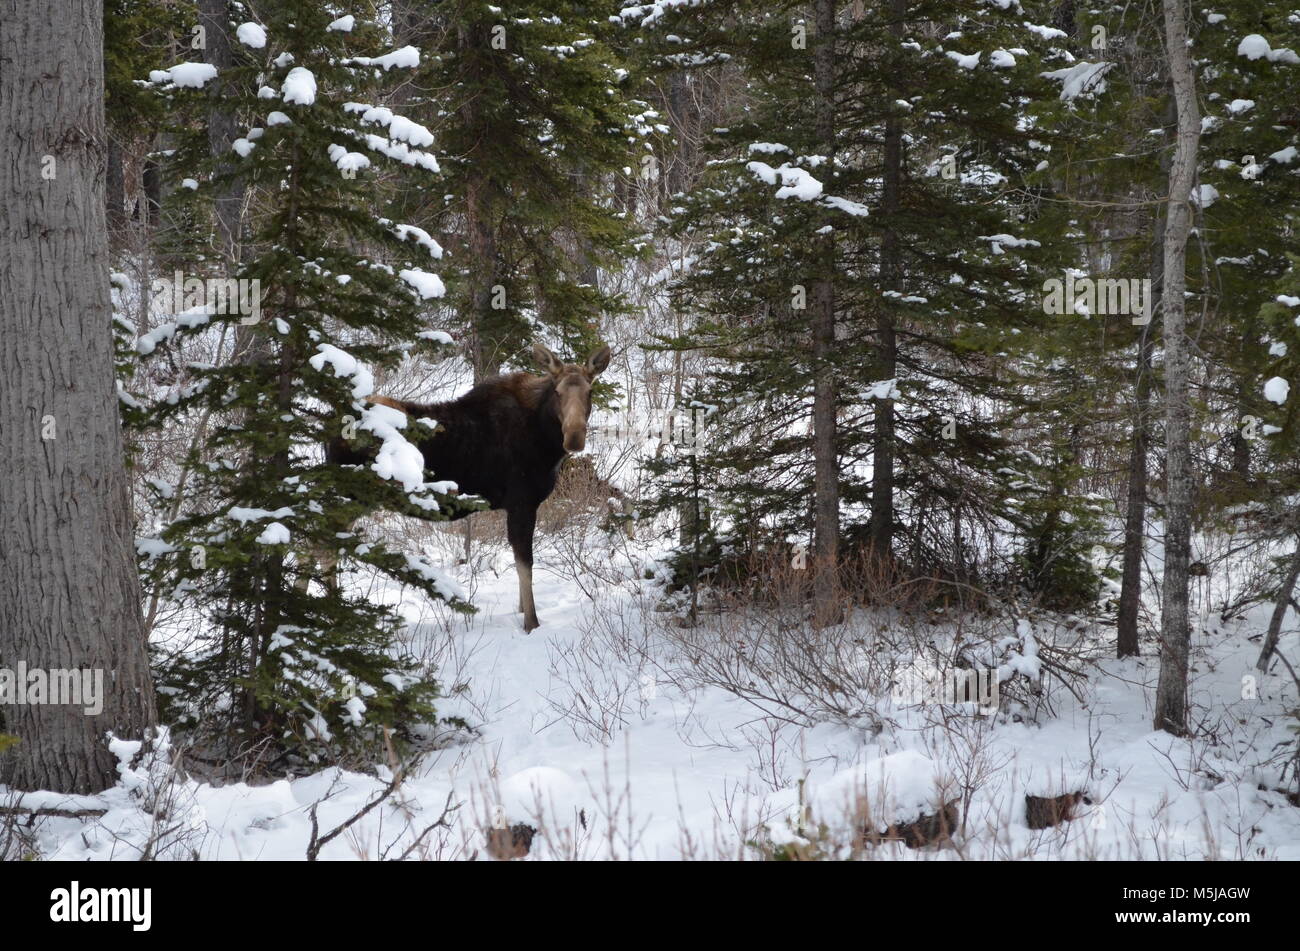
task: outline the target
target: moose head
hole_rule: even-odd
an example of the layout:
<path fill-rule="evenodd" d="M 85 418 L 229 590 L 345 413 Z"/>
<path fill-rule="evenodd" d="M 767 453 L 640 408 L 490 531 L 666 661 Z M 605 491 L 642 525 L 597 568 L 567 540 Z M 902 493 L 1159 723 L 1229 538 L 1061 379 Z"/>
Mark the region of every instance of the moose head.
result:
<path fill-rule="evenodd" d="M 588 420 L 591 410 L 591 391 L 593 379 L 608 366 L 611 356 L 611 348 L 604 343 L 594 351 L 583 364 L 563 363 L 543 344 L 535 343 L 533 353 L 538 364 L 550 377 L 554 384 L 556 410 L 563 435 L 563 449 L 570 453 L 581 452 L 585 447 Z"/>

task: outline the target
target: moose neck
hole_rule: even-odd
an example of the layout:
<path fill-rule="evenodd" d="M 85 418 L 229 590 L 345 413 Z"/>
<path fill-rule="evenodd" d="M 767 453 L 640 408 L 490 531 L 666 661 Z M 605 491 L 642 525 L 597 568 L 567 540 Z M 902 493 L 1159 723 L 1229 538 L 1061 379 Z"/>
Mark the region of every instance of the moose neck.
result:
<path fill-rule="evenodd" d="M 558 465 L 565 455 L 563 430 L 561 420 L 559 399 L 554 380 L 547 380 L 534 411 L 534 424 L 531 428 L 535 436 L 534 443 L 539 454 L 548 466 Z"/>

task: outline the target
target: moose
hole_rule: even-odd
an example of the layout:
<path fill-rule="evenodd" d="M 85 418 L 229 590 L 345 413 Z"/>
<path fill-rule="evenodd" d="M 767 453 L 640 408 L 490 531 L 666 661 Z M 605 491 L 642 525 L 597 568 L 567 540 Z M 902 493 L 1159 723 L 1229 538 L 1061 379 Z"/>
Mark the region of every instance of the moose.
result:
<path fill-rule="evenodd" d="M 519 585 L 519 606 L 527 633 L 539 626 L 532 588 L 533 541 L 537 510 L 554 489 L 561 464 L 567 454 L 585 449 L 593 380 L 610 364 L 611 348 L 603 343 L 581 365 L 561 362 L 548 348 L 537 342 L 532 353 L 545 372 L 542 376 L 520 371 L 482 380 L 464 395 L 446 403 L 422 404 L 379 396 L 369 396 L 369 402 L 394 408 L 416 419 L 431 419 L 438 425 L 416 443 L 427 469 L 439 480 L 454 481 L 460 492 L 482 496 L 493 510 L 507 511 L 507 536 L 513 552 Z M 372 462 L 374 457 L 356 449 L 341 437 L 328 443 L 325 459 L 331 464 L 356 465 Z"/>

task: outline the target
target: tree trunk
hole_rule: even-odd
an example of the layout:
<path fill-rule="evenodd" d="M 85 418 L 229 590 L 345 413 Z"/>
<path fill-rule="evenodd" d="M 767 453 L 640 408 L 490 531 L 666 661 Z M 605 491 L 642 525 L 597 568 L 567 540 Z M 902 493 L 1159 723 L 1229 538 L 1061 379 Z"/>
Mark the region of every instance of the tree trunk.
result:
<path fill-rule="evenodd" d="M 875 400 L 873 443 L 873 465 L 871 507 L 871 557 L 886 578 L 892 573 L 893 551 L 895 450 L 896 446 L 894 403 L 888 399 Z M 891 113 L 885 124 L 883 147 L 882 215 L 885 221 L 880 253 L 880 286 L 882 290 L 898 290 L 901 274 L 899 237 L 890 224 L 899 211 L 902 170 L 902 130 L 900 120 Z M 897 349 L 895 327 L 889 303 L 882 303 L 877 317 L 877 371 L 880 381 L 896 377 Z M 886 0 L 886 12 L 892 20 L 889 31 L 896 39 L 904 36 L 903 21 L 906 14 L 906 0 Z"/>
<path fill-rule="evenodd" d="M 1277 594 L 1271 619 L 1256 667 L 1261 671 L 1267 671 L 1269 662 L 1276 648 L 1287 609 L 1290 605 L 1297 582 L 1300 578 L 1300 538 L 1298 538 L 1296 550 L 1292 557 L 1286 576 Z"/>
<path fill-rule="evenodd" d="M 1154 227 L 1151 262 L 1150 322 L 1143 327 L 1138 344 L 1132 438 L 1127 495 L 1121 590 L 1117 621 L 1117 657 L 1137 656 L 1140 652 L 1137 622 L 1141 598 L 1148 492 L 1148 465 L 1150 393 L 1152 384 L 1154 339 L 1152 332 L 1155 315 L 1160 311 L 1164 285 L 1164 261 L 1167 220 L 1166 207 L 1157 209 Z M 1177 122 L 1176 109 L 1171 101 L 1165 120 L 1166 130 Z M 1166 152 L 1161 164 L 1167 179 L 1170 165 Z"/>
<path fill-rule="evenodd" d="M 476 382 L 499 373 L 508 345 L 502 326 L 508 308 L 500 310 L 493 307 L 500 301 L 494 287 L 506 285 L 500 276 L 496 227 L 496 192 L 480 150 L 473 149 L 465 157 L 467 175 L 465 221 L 468 252 L 472 321 L 470 356 Z M 467 75 L 477 75 L 480 80 L 488 74 L 489 67 L 482 62 L 481 42 L 487 31 L 480 23 L 458 26 L 458 45 Z M 485 142 L 494 134 L 476 96 L 471 93 L 460 108 L 462 122 L 475 142 Z"/>
<path fill-rule="evenodd" d="M 0 343 L 0 456 L 7 465 L 0 489 L 0 655 L 6 668 L 102 672 L 102 711 L 89 716 L 83 704 L 32 704 L 4 706 L 5 729 L 21 741 L 0 759 L 0 781 L 17 788 L 89 794 L 114 784 L 117 759 L 106 749 L 105 732 L 138 739 L 156 719 L 143 630 L 111 344 L 106 219 L 106 164 L 101 3 L 96 0 L 13 0 L 0 23 L 0 109 L 4 131 L 0 163 Z"/>
<path fill-rule="evenodd" d="M 835 294 L 831 276 L 835 270 L 835 243 L 832 233 L 819 237 L 820 273 L 814 283 L 812 298 L 812 353 L 814 372 L 813 439 L 814 467 L 814 622 L 819 625 L 834 623 L 842 616 L 837 597 L 839 522 L 838 461 L 836 450 L 837 399 L 833 357 L 835 345 Z M 814 54 L 814 79 L 818 98 L 816 124 L 817 138 L 827 159 L 828 174 L 833 176 L 835 147 L 835 106 L 834 102 L 835 52 L 835 0 L 817 0 L 815 7 L 817 42 Z"/>
<path fill-rule="evenodd" d="M 1139 655 L 1138 615 L 1141 599 L 1142 575 L 1145 541 L 1148 474 L 1148 416 L 1150 404 L 1153 340 L 1148 326 L 1143 328 L 1138 347 L 1137 374 L 1126 508 L 1121 587 L 1117 621 L 1117 658 Z M 1152 314 L 1155 310 L 1156 281 L 1152 280 Z"/>
<path fill-rule="evenodd" d="M 1190 443 L 1189 344 L 1186 333 L 1185 274 L 1186 249 L 1191 225 L 1190 194 L 1195 181 L 1200 131 L 1200 118 L 1184 13 L 1184 0 L 1163 0 L 1166 47 L 1177 113 L 1177 144 L 1170 171 L 1164 263 L 1163 336 L 1165 354 L 1167 485 L 1160 673 L 1154 713 L 1154 728 L 1181 735 L 1186 729 L 1187 683 L 1189 645 L 1188 574 L 1191 529 L 1192 483 Z"/>
<path fill-rule="evenodd" d="M 116 138 L 110 135 L 107 142 L 108 155 L 107 160 L 106 202 L 107 226 L 110 233 L 116 239 L 120 239 L 124 231 L 126 222 L 125 207 L 125 180 L 122 151 L 121 147 Z"/>
<path fill-rule="evenodd" d="M 198 0 L 198 20 L 205 29 L 206 46 L 203 61 L 217 68 L 217 79 L 209 84 L 206 91 L 209 98 L 208 121 L 208 135 L 209 149 L 220 175 L 228 175 L 234 168 L 232 144 L 240 135 L 235 114 L 227 104 L 225 75 L 232 65 L 233 57 L 228 30 L 230 17 L 226 0 Z M 244 187 L 239 179 L 226 179 L 214 196 L 214 209 L 221 249 L 228 263 L 237 262 L 244 193 Z"/>

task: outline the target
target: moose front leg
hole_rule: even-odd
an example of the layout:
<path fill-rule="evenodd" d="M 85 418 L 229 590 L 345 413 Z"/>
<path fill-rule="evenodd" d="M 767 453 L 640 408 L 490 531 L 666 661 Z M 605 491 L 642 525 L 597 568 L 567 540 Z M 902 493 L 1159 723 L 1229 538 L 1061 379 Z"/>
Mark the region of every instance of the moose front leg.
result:
<path fill-rule="evenodd" d="M 530 632 L 541 624 L 536 615 L 532 584 L 533 540 L 537 509 L 533 508 L 511 508 L 507 513 L 507 534 L 514 554 L 519 586 L 519 610 L 524 616 L 524 630 Z"/>

